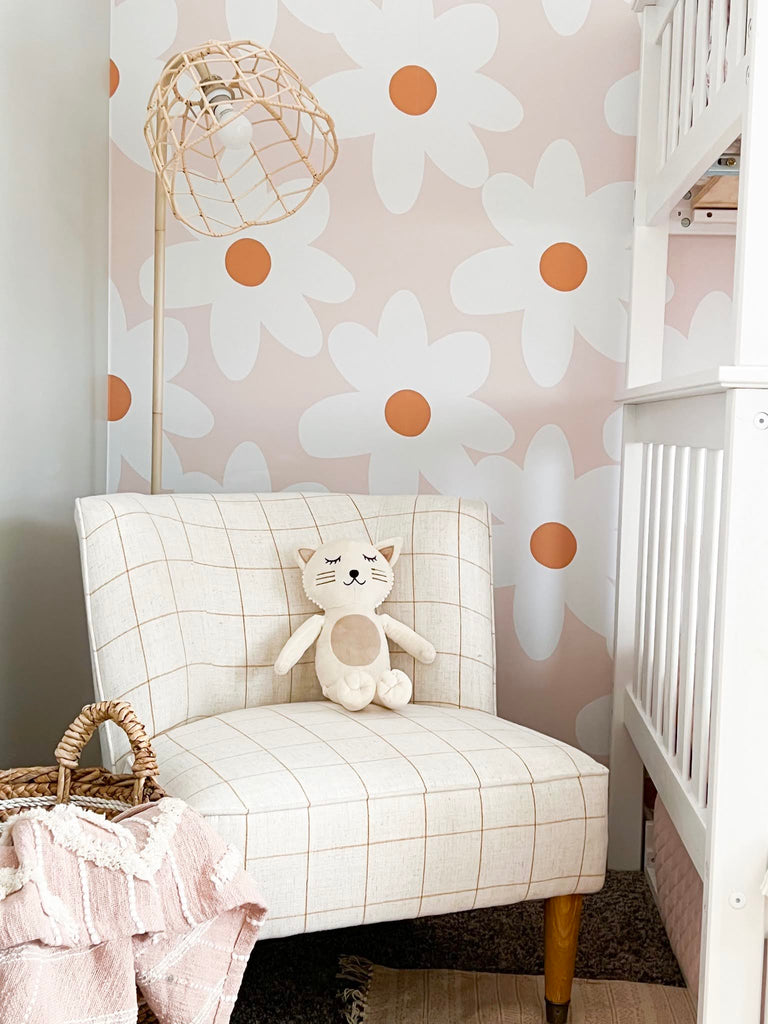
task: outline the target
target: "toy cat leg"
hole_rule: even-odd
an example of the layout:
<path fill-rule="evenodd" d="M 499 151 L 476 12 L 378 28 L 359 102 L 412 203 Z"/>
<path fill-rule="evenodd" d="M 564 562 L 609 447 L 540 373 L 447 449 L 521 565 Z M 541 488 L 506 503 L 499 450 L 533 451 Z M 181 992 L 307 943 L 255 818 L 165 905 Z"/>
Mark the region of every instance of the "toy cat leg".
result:
<path fill-rule="evenodd" d="M 338 676 L 332 683 L 321 686 L 323 693 L 326 698 L 342 706 L 348 711 L 359 711 L 368 705 L 375 697 L 377 686 L 375 679 L 368 672 L 360 670 L 348 670 L 346 674 Z"/>
<path fill-rule="evenodd" d="M 396 709 L 404 706 L 410 702 L 412 695 L 412 683 L 407 674 L 398 669 L 390 669 L 382 674 L 376 682 L 376 694 L 373 698 L 373 702 L 382 706 L 392 709 Z"/>

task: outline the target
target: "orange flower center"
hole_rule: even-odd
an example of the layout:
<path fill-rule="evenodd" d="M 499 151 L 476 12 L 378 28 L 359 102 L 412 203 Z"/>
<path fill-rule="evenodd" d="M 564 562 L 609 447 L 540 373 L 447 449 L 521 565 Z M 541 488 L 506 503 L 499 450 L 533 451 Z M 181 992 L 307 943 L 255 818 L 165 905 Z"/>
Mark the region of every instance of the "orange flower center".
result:
<path fill-rule="evenodd" d="M 431 418 L 431 408 L 425 397 L 418 392 L 408 389 L 403 389 L 390 396 L 385 405 L 385 420 L 391 429 L 402 436 L 409 437 L 418 436 L 426 430 Z"/>
<path fill-rule="evenodd" d="M 563 292 L 573 291 L 579 287 L 585 279 L 588 268 L 587 260 L 581 249 L 569 242 L 558 242 L 548 247 L 541 257 L 539 269 L 542 278 L 547 285 L 556 290 Z"/>
<path fill-rule="evenodd" d="M 110 58 L 109 65 L 109 93 L 110 97 L 113 96 L 118 87 L 120 79 L 120 74 L 117 65 Z"/>
<path fill-rule="evenodd" d="M 577 541 L 571 530 L 562 523 L 554 522 L 548 522 L 539 526 L 530 537 L 530 547 L 531 553 L 535 560 L 544 566 L 553 569 L 562 569 L 569 565 L 577 552 Z"/>
<path fill-rule="evenodd" d="M 430 110 L 435 101 L 437 94 L 437 85 L 432 75 L 423 67 L 416 65 L 409 65 L 401 68 L 393 74 L 389 84 L 389 95 L 394 106 L 403 113 L 413 116 L 419 116 Z"/>
<path fill-rule="evenodd" d="M 270 255 L 266 248 L 260 241 L 250 238 L 241 238 L 230 245 L 227 250 L 225 258 L 225 267 L 230 277 L 236 282 L 244 286 L 251 287 L 258 286 L 264 282 L 270 273 L 272 263 Z"/>
<path fill-rule="evenodd" d="M 125 382 L 119 376 L 108 374 L 108 420 L 112 422 L 121 420 L 126 414 L 131 406 L 132 398 L 130 390 Z"/>

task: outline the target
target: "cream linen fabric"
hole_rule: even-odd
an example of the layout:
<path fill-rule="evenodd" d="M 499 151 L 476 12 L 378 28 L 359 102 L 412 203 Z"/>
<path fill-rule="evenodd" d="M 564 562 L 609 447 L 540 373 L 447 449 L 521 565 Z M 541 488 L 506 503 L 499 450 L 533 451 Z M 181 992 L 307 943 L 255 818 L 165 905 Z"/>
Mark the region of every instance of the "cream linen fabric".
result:
<path fill-rule="evenodd" d="M 487 508 L 478 502 L 428 495 L 398 497 L 281 493 L 274 494 L 149 496 L 126 494 L 80 499 L 76 508 L 97 696 L 130 700 L 150 730 L 168 794 L 185 799 L 242 853 L 269 907 L 265 937 L 599 890 L 605 871 L 607 770 L 580 751 L 495 716 L 495 678 L 490 536 Z M 376 541 L 399 535 L 405 541 L 387 611 L 431 641 L 439 654 L 427 667 L 393 647 L 391 660 L 414 680 L 414 703 L 395 711 L 373 705 L 356 713 L 322 700 L 310 651 L 288 677 L 276 677 L 271 665 L 291 631 L 316 610 L 307 600 L 293 555 L 295 548 L 351 535 Z M 122 771 L 128 764 L 127 744 L 120 732 L 109 735 L 104 757 Z"/>
<path fill-rule="evenodd" d="M 314 671 L 314 649 L 285 677 L 276 677 L 271 666 L 292 631 L 318 609 L 305 597 L 294 549 L 338 538 L 359 537 L 373 541 L 402 536 L 404 542 L 392 593 L 381 608 L 429 639 L 439 653 L 434 663 L 426 667 L 392 645 L 392 667 L 403 669 L 414 682 L 414 700 L 495 711 L 495 676 L 489 519 L 484 503 L 440 496 L 386 496 L 280 493 L 258 494 L 139 495 L 130 493 L 81 498 L 76 505 L 96 693 L 100 699 L 130 700 L 152 736 L 194 718 L 251 706 L 323 699 Z M 106 759 L 112 763 L 128 748 L 123 732 L 108 725 Z"/>
<path fill-rule="evenodd" d="M 153 741 L 161 766 L 161 782 L 171 795 L 184 799 L 245 855 L 246 868 L 256 878 L 270 912 L 262 935 L 269 936 L 461 910 L 576 892 L 589 893 L 602 887 L 605 867 L 607 770 L 582 752 L 484 712 L 417 704 L 393 711 L 373 705 L 357 713 L 322 701 L 238 710 L 177 727 Z"/>

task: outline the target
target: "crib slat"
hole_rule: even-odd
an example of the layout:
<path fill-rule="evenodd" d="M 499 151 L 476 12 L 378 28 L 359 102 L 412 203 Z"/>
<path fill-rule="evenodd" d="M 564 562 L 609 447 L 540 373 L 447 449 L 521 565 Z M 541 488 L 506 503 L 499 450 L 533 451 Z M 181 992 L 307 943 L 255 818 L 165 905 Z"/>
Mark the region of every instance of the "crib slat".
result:
<path fill-rule="evenodd" d="M 676 445 L 664 445 L 661 458 L 660 487 L 659 545 L 654 655 L 652 676 L 653 686 L 651 716 L 658 734 L 662 732 L 663 714 L 668 683 L 666 672 L 670 570 L 673 524 L 673 509 Z"/>
<path fill-rule="evenodd" d="M 712 0 L 711 23 L 711 43 L 709 63 L 709 83 L 710 97 L 718 92 L 724 83 L 725 75 L 725 54 L 728 12 L 728 0 Z"/>
<path fill-rule="evenodd" d="M 667 145 L 666 154 L 668 159 L 677 147 L 679 137 L 681 98 L 682 47 L 683 37 L 683 18 L 684 6 L 682 0 L 678 0 L 674 13 L 672 23 L 668 116 L 667 131 Z"/>
<path fill-rule="evenodd" d="M 688 526 L 684 557 L 683 579 L 685 580 L 681 616 L 679 688 L 676 757 L 679 772 L 684 782 L 691 778 L 691 752 L 694 697 L 694 682 L 701 546 L 704 500 L 706 457 L 706 449 L 695 449 L 691 455 L 689 501 L 687 511 Z"/>
<path fill-rule="evenodd" d="M 666 714 L 662 731 L 668 753 L 674 757 L 676 746 L 678 705 L 680 636 L 684 578 L 683 574 L 690 468 L 690 448 L 686 446 L 678 449 L 675 468 L 675 483 L 673 505 L 674 520 L 671 541 L 670 565 L 669 610 L 667 625 L 667 655 L 665 671 L 667 691 L 665 710 Z"/>
<path fill-rule="evenodd" d="M 726 59 L 729 70 L 734 67 L 745 53 L 746 49 L 747 5 L 745 0 L 730 0 L 726 46 Z"/>
<path fill-rule="evenodd" d="M 642 457 L 641 462 L 640 533 L 638 553 L 638 586 L 636 606 L 635 639 L 635 649 L 636 659 L 634 677 L 632 683 L 633 694 L 639 699 L 642 691 L 643 670 L 645 650 L 645 623 L 647 584 L 651 487 L 651 445 L 645 442 L 642 446 Z"/>
<path fill-rule="evenodd" d="M 702 552 L 700 578 L 700 614 L 695 657 L 693 745 L 692 752 L 692 787 L 700 806 L 706 806 L 707 798 L 710 743 L 710 731 L 717 577 L 722 477 L 722 452 L 708 452 L 706 492 L 702 538 Z"/>
<path fill-rule="evenodd" d="M 658 168 L 664 167 L 667 156 L 667 148 L 668 126 L 671 47 L 672 26 L 668 23 L 662 33 L 659 99 L 658 134 Z"/>
<path fill-rule="evenodd" d="M 696 0 L 685 0 L 682 49 L 681 99 L 679 136 L 686 134 L 692 125 L 693 107 L 695 40 L 697 9 Z"/>
<path fill-rule="evenodd" d="M 658 592 L 657 588 L 658 582 L 661 503 L 662 492 L 661 481 L 664 444 L 651 444 L 650 502 L 645 621 L 645 643 L 644 647 L 641 703 L 646 713 L 651 715 L 653 700 L 653 682 L 654 656 L 656 637 L 656 619 L 655 610 Z"/>
<path fill-rule="evenodd" d="M 707 83 L 707 66 L 709 50 L 710 12 L 710 0 L 699 0 L 697 13 L 694 64 L 694 100 L 693 123 L 703 111 L 707 105 L 708 96 Z"/>

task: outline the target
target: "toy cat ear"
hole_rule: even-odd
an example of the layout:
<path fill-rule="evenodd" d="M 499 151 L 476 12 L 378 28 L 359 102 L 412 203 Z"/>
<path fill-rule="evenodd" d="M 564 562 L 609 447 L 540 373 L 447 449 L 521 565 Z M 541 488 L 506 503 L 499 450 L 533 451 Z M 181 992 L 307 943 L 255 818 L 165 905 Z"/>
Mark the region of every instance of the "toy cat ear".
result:
<path fill-rule="evenodd" d="M 295 550 L 295 560 L 299 568 L 303 570 L 306 565 L 315 553 L 316 549 L 302 547 Z"/>
<path fill-rule="evenodd" d="M 402 544 L 402 538 L 393 538 L 376 544 L 377 549 L 392 567 L 396 563 L 401 552 Z"/>

